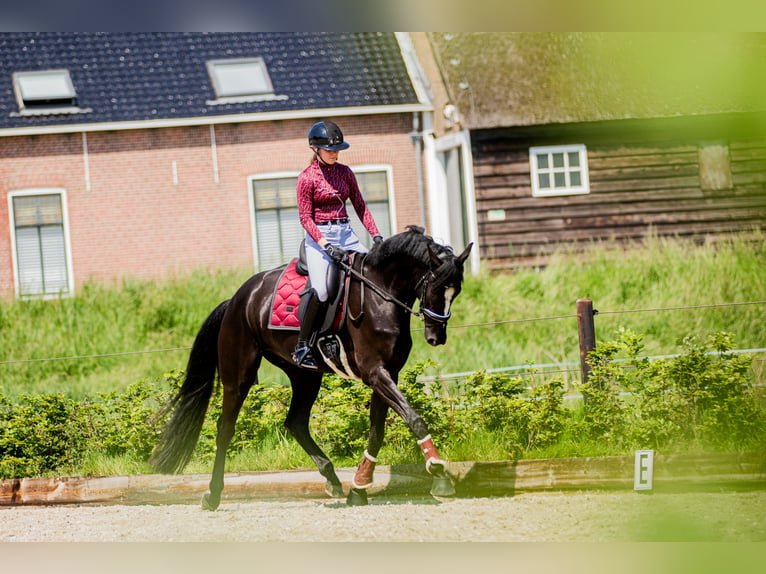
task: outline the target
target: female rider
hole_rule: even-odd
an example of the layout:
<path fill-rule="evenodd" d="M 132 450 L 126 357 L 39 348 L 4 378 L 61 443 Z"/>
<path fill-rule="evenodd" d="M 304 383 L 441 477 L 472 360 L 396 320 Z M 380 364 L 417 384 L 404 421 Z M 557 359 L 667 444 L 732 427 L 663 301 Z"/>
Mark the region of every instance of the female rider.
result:
<path fill-rule="evenodd" d="M 308 143 L 314 154 L 311 164 L 299 175 L 296 190 L 299 220 L 306 232 L 306 256 L 311 288 L 301 295 L 301 305 L 304 309 L 298 340 L 293 356 L 296 364 L 308 367 L 315 367 L 316 363 L 312 355 L 310 342 L 328 296 L 327 279 L 329 267 L 333 262 L 340 262 L 347 251 L 363 252 L 367 251 L 351 227 L 346 209 L 346 200 L 350 200 L 363 225 L 376 243 L 382 241 L 382 237 L 359 189 L 355 175 L 349 167 L 338 162 L 339 151 L 349 148 L 339 127 L 331 121 L 321 121 L 312 126 L 308 135 Z"/>

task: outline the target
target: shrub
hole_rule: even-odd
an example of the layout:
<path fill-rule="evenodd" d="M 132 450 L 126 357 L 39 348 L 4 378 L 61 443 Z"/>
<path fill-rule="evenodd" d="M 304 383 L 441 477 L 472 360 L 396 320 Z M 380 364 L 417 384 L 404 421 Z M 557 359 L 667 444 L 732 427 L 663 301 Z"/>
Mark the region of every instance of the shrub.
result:
<path fill-rule="evenodd" d="M 676 356 L 651 361 L 638 358 L 642 345 L 642 338 L 627 330 L 621 330 L 616 341 L 600 345 L 588 356 L 593 370 L 589 381 L 581 386 L 585 400 L 584 432 L 591 437 L 600 437 L 625 448 L 639 447 L 660 449 L 677 447 L 684 444 L 694 448 L 722 448 L 739 449 L 759 447 L 766 433 L 766 420 L 758 402 L 750 377 L 751 356 L 729 353 L 733 346 L 733 337 L 725 332 L 712 335 L 704 346 L 696 338 L 688 337 L 682 341 L 684 352 Z M 632 397 L 624 401 L 618 398 L 620 388 L 630 392 Z M 615 357 L 622 352 L 627 358 L 616 362 Z"/>
<path fill-rule="evenodd" d="M 431 388 L 419 377 L 429 364 L 419 364 L 402 372 L 400 388 L 411 405 L 420 413 L 442 451 L 468 444 L 484 452 L 518 458 L 546 449 L 574 457 L 597 448 L 599 453 L 626 453 L 639 447 L 666 451 L 721 449 L 762 449 L 766 441 L 766 417 L 752 383 L 751 359 L 747 355 L 730 353 L 734 341 L 730 334 L 716 333 L 703 344 L 694 338 L 684 338 L 682 355 L 652 361 L 641 357 L 643 337 L 625 329 L 619 331 L 615 340 L 600 344 L 589 356 L 592 374 L 587 384 L 577 385 L 584 397 L 584 407 L 574 411 L 563 406 L 564 383 L 557 377 L 535 384 L 537 376 L 512 377 L 484 372 L 472 374 L 457 384 L 457 393 L 447 397 Z M 60 474 L 81 468 L 84 460 L 98 460 L 101 455 L 143 463 L 148 458 L 164 421 L 154 415 L 179 388 L 183 373 L 175 371 L 153 380 L 144 380 L 118 392 L 107 393 L 79 402 L 58 394 L 22 395 L 13 401 L 0 394 L 0 478 Z M 367 445 L 371 390 L 359 382 L 326 375 L 309 424 L 317 441 L 331 458 L 353 464 Z M 270 386 L 253 389 L 242 407 L 230 455 L 287 440 L 283 425 L 290 401 L 290 387 Z M 402 419 L 390 410 L 386 430 L 386 460 L 390 465 L 422 461 L 416 442 Z M 208 465 L 213 457 L 222 397 L 220 391 L 213 396 L 195 452 L 196 459 Z M 462 456 L 476 456 L 464 450 Z"/>
<path fill-rule="evenodd" d="M 58 394 L 23 395 L 18 402 L 12 405 L 5 399 L 0 398 L 0 477 L 36 476 L 61 467 L 71 467 L 79 463 L 86 447 L 87 439 L 83 423 L 85 409 L 77 403 Z"/>
<path fill-rule="evenodd" d="M 568 415 L 563 406 L 563 383 L 558 377 L 533 387 L 531 378 L 511 377 L 480 372 L 469 376 L 463 384 L 464 402 L 457 411 L 457 418 L 464 434 L 474 432 L 491 433 L 504 443 L 505 450 L 513 457 L 521 457 L 525 451 L 546 446 L 557 440 L 565 428 Z"/>

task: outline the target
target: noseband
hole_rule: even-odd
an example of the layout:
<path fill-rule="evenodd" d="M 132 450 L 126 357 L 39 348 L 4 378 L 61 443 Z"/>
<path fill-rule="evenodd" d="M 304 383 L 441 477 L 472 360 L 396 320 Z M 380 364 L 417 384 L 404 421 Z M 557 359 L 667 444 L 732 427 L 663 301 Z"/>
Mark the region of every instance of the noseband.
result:
<path fill-rule="evenodd" d="M 421 302 L 421 314 L 419 317 L 422 321 L 424 316 L 438 323 L 446 324 L 451 316 L 451 310 L 448 310 L 446 314 L 440 314 L 424 306 L 425 300 L 425 296 L 427 292 L 429 279 L 435 277 L 433 272 L 430 268 L 421 278 L 416 285 L 415 289 L 417 292 L 418 286 L 422 285 L 421 292 L 418 297 Z"/>

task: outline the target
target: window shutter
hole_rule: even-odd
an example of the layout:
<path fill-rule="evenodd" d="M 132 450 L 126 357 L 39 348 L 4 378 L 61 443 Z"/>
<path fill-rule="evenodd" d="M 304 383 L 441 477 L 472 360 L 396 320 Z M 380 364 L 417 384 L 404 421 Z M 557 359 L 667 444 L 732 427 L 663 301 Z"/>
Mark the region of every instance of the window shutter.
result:
<path fill-rule="evenodd" d="M 63 230 L 60 226 L 41 227 L 40 233 L 42 249 L 42 263 L 44 287 L 47 294 L 59 294 L 68 292 L 68 279 L 65 244 Z"/>
<path fill-rule="evenodd" d="M 280 245 L 278 211 L 274 210 L 265 210 L 256 212 L 256 231 L 258 255 L 258 264 L 259 270 L 264 270 L 272 268 L 279 264 L 280 256 Z"/>
<path fill-rule="evenodd" d="M 298 256 L 299 252 L 300 244 L 305 235 L 305 232 L 299 221 L 297 207 L 290 209 L 284 209 L 280 211 L 281 215 L 282 255 L 280 263 L 285 263 Z"/>
<path fill-rule="evenodd" d="M 16 230 L 16 240 L 20 293 L 22 295 L 38 295 L 43 293 L 42 263 L 40 241 L 37 228 L 22 228 Z"/>

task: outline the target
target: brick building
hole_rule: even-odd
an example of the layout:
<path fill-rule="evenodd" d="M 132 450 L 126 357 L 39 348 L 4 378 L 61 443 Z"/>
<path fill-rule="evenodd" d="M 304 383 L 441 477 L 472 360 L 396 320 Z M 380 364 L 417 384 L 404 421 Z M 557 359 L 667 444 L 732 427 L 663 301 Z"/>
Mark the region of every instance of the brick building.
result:
<path fill-rule="evenodd" d="M 295 206 L 294 180 L 312 157 L 305 138 L 312 123 L 329 118 L 340 125 L 352 147 L 341 154 L 341 162 L 351 166 L 384 234 L 395 233 L 410 224 L 430 225 L 420 129 L 430 124 L 431 105 L 405 35 L 386 33 L 204 33 L 1 33 L 0 38 L 0 194 L 6 199 L 0 203 L 0 295 L 10 297 L 71 295 L 86 280 L 109 282 L 125 277 L 158 278 L 196 268 L 271 267 L 292 257 L 302 236 Z"/>

